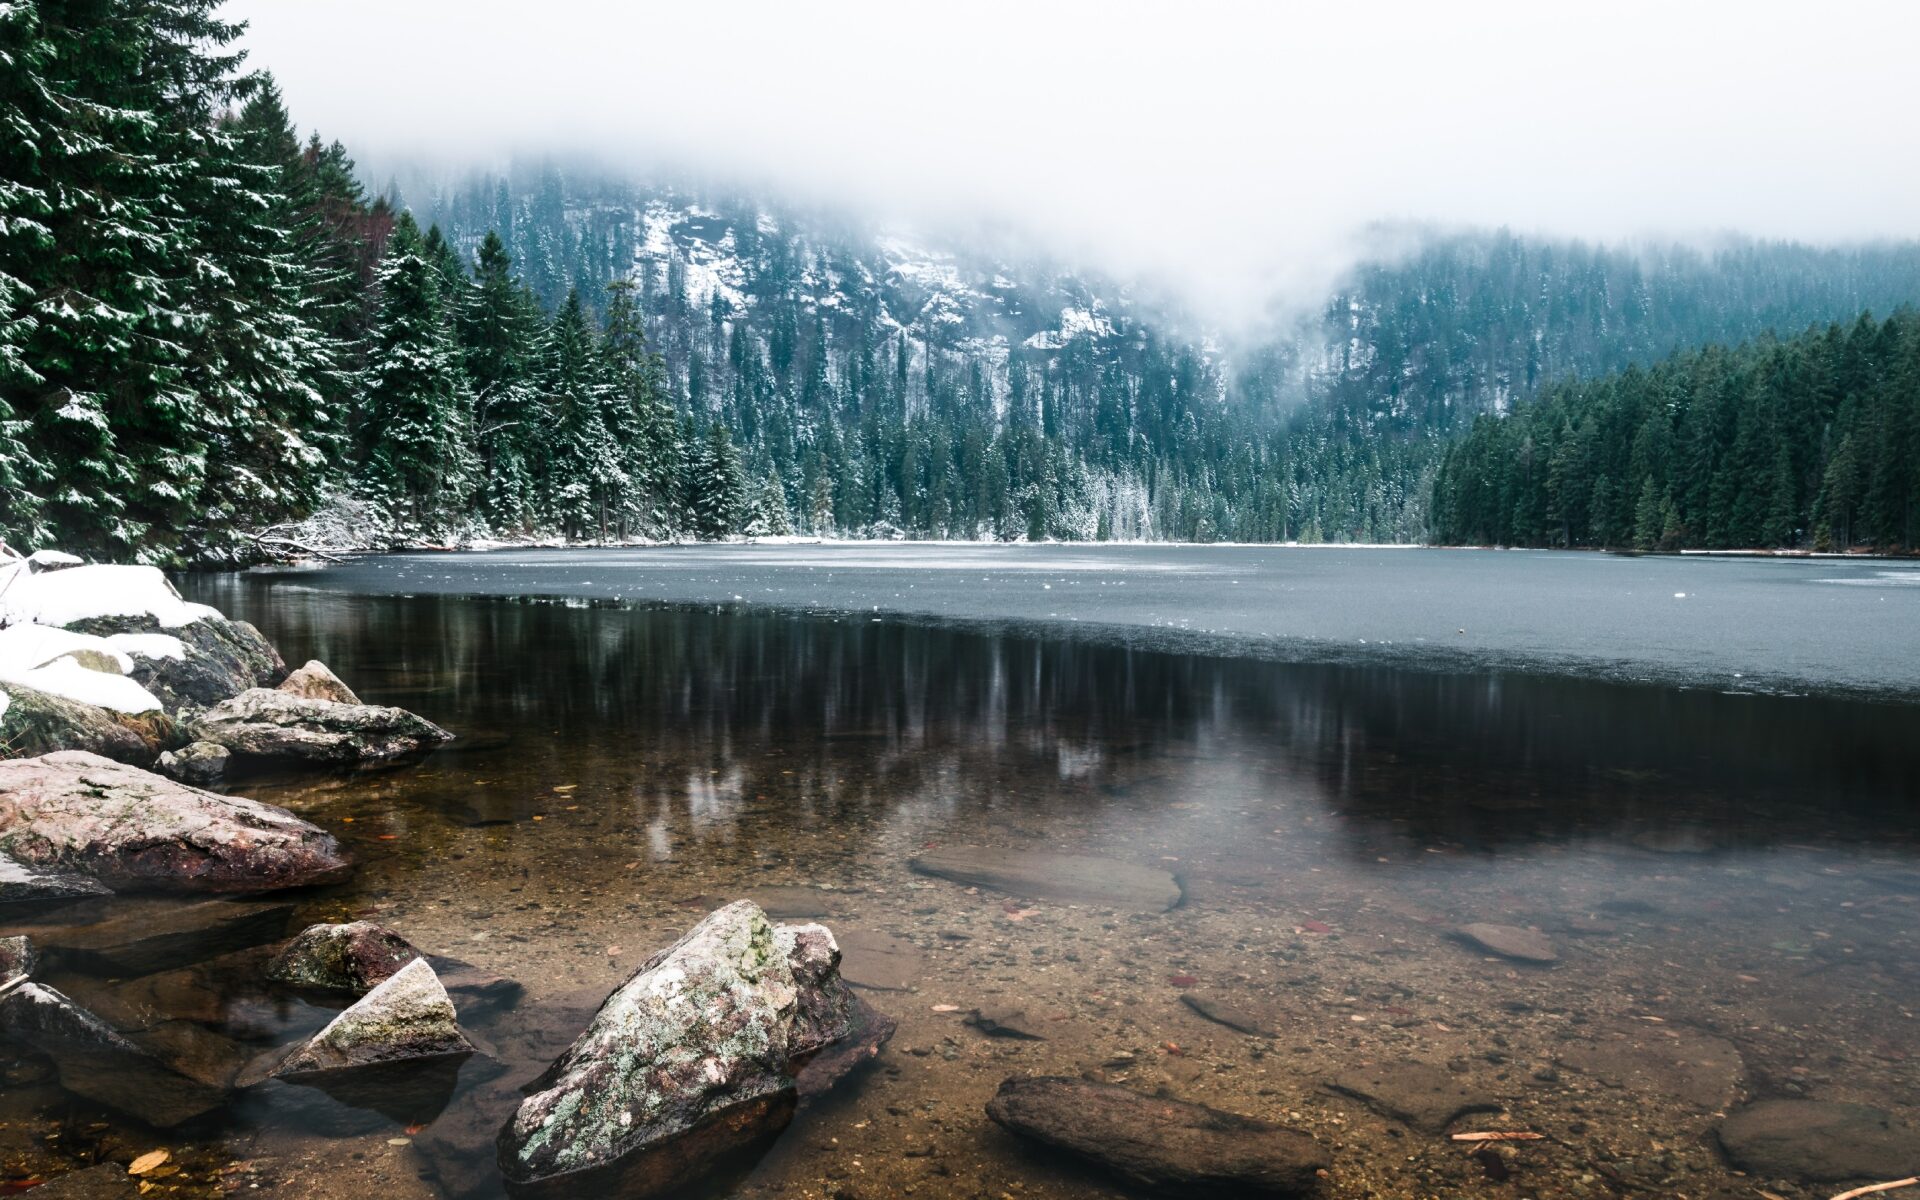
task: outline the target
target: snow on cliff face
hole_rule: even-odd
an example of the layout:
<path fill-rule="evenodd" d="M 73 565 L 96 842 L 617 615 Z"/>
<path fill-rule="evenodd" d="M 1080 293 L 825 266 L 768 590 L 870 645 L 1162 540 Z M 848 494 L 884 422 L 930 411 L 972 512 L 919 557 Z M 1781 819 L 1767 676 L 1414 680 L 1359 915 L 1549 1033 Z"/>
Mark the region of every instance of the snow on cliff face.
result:
<path fill-rule="evenodd" d="M 863 233 L 828 232 L 803 220 L 782 219 L 765 210 L 724 214 L 663 189 L 636 206 L 635 269 L 657 293 L 678 290 L 691 310 L 708 311 L 718 299 L 729 314 L 752 313 L 766 297 L 788 288 L 812 309 L 837 321 L 870 319 L 880 333 L 904 332 L 912 338 L 955 349 L 1021 344 L 1038 349 L 1059 349 L 1078 338 L 1105 339 L 1117 334 L 1108 306 L 1126 307 L 1125 293 L 1102 289 L 1073 274 L 1042 268 L 1019 268 L 984 255 L 954 252 L 898 227 Z"/>

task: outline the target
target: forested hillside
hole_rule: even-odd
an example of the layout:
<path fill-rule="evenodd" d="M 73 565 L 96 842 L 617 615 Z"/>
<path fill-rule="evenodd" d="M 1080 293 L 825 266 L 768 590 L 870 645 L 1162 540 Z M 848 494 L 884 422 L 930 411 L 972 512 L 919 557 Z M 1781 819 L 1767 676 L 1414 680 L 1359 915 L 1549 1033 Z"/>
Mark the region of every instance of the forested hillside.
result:
<path fill-rule="evenodd" d="M 1833 324 L 1784 341 L 1765 338 L 1731 349 L 1717 346 L 1676 355 L 1652 367 L 1550 386 L 1505 417 L 1482 417 L 1446 455 L 1435 490 L 1433 528 L 1438 541 L 1543 546 L 1630 546 L 1646 549 L 1786 547 L 1914 549 L 1920 492 L 1920 316 L 1908 308 L 1881 322 L 1865 314 L 1849 326 Z"/>
<path fill-rule="evenodd" d="M 1518 409 L 1542 385 L 1658 361 L 1674 351 L 1893 308 L 1920 295 L 1920 247 L 1830 249 L 1739 242 L 1710 253 L 1681 248 L 1605 249 L 1486 233 L 1380 232 L 1381 250 L 1304 324 L 1254 340 L 1210 341 L 1187 319 L 1139 304 L 1122 285 L 1055 264 L 954 247 L 769 200 L 545 166 L 367 192 L 346 147 L 298 129 L 268 77 L 243 70 L 212 0 L 33 0 L 0 5 L 0 123 L 0 480 L 0 538 L 123 559 L 242 561 L 319 535 L 371 544 L 480 537 L 699 538 L 792 532 L 861 537 L 1421 540 L 1444 449 L 1482 414 Z"/>

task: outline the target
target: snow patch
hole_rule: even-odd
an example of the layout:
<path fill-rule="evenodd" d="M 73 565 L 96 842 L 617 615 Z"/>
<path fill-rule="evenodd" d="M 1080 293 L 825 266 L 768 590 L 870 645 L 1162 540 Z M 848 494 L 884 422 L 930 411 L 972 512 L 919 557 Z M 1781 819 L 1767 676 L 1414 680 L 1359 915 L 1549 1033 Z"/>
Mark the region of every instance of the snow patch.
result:
<path fill-rule="evenodd" d="M 0 628 L 25 623 L 58 626 L 100 617 L 152 617 L 162 628 L 177 628 L 219 612 L 209 606 L 184 602 L 159 569 L 149 566 L 95 565 L 32 573 L 25 561 L 0 568 Z"/>
<path fill-rule="evenodd" d="M 0 681 L 33 689 L 76 702 L 130 714 L 159 710 L 161 705 L 148 691 L 130 678 L 89 669 L 70 658 L 63 658 L 45 666 L 25 671 L 0 675 Z"/>

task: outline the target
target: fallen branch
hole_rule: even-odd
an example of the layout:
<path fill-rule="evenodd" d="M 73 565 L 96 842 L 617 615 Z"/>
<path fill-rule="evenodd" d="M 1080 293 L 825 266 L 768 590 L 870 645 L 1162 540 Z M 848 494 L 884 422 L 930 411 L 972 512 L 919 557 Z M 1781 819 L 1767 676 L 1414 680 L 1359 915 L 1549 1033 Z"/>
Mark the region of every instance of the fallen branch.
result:
<path fill-rule="evenodd" d="M 261 533 L 253 536 L 254 543 L 264 548 L 271 547 L 289 549 L 331 562 L 345 562 L 345 558 L 338 554 L 318 548 L 289 537 Z"/>
<path fill-rule="evenodd" d="M 1920 1185 L 1920 1175 L 1897 1180 L 1859 1187 L 1836 1195 L 1830 1200 L 1852 1200 L 1857 1197 Z"/>
<path fill-rule="evenodd" d="M 1459 1132 L 1450 1136 L 1452 1141 L 1477 1143 L 1488 1142 L 1544 1140 L 1545 1135 L 1533 1132 L 1515 1131 Z"/>

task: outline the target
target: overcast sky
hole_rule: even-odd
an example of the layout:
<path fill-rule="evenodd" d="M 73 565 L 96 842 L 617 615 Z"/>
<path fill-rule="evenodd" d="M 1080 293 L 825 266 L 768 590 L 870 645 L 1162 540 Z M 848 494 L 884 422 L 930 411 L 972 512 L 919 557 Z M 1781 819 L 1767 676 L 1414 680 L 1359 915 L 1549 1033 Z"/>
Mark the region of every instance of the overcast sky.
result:
<path fill-rule="evenodd" d="M 515 154 L 585 151 L 636 170 L 676 161 L 923 223 L 996 221 L 1031 234 L 1063 256 L 1177 286 L 1216 315 L 1245 310 L 1270 294 L 1315 294 L 1349 257 L 1356 228 L 1382 218 L 1490 225 L 1609 239 L 1739 232 L 1823 241 L 1920 234 L 1920 3 L 1687 3 L 1283 3 L 1099 2 L 620 3 L 584 0 L 229 0 L 225 13 L 250 22 L 251 62 L 278 75 L 296 120 L 377 163 L 424 155 L 447 165 L 496 164 Z"/>

